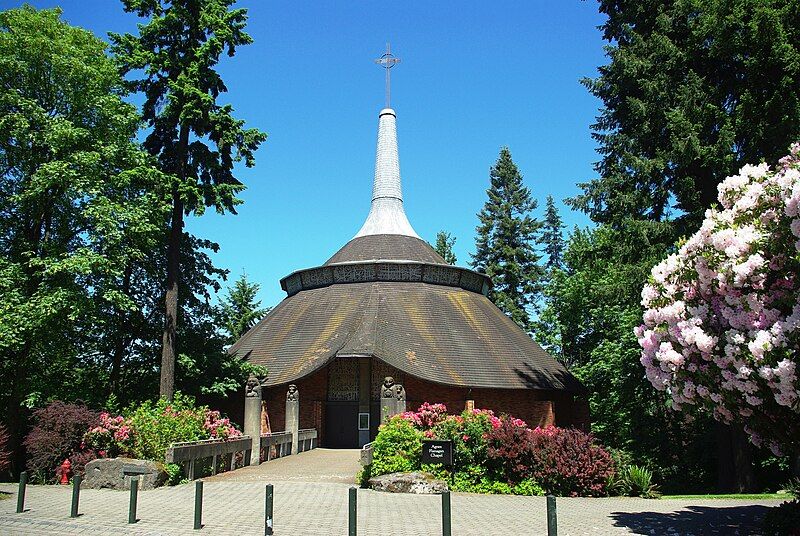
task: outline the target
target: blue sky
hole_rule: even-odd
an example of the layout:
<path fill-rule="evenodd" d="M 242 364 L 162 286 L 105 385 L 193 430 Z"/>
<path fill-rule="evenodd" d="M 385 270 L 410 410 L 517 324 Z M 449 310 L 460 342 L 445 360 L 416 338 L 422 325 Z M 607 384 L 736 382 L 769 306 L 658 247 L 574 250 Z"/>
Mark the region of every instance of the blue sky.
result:
<path fill-rule="evenodd" d="M 188 220 L 189 231 L 221 244 L 215 263 L 230 270 L 232 279 L 244 270 L 260 287 L 264 305 L 273 305 L 283 298 L 278 279 L 297 269 L 319 265 L 355 235 L 369 210 L 378 117 L 384 98 L 384 72 L 372 61 L 381 54 L 388 40 L 402 62 L 392 72 L 392 104 L 397 112 L 400 157 L 406 212 L 417 233 L 431 242 L 439 229 L 457 236 L 455 250 L 460 265 L 466 265 L 473 247 L 477 215 L 485 200 L 489 169 L 503 144 L 508 146 L 534 196 L 540 200 L 539 215 L 548 194 L 557 199 L 567 226 L 590 224 L 588 218 L 563 206 L 562 200 L 579 192 L 576 183 L 595 177 L 591 164 L 598 159 L 589 129 L 600 104 L 578 81 L 585 76 L 595 76 L 597 67 L 606 63 L 598 25 L 604 22 L 595 2 L 581 0 L 492 2 L 405 2 L 401 3 L 239 0 L 238 6 L 249 9 L 249 31 L 255 42 L 222 61 L 220 70 L 230 92 L 223 99 L 234 106 L 237 116 L 270 135 L 257 154 L 255 168 L 241 168 L 237 175 L 247 186 L 238 215 L 208 214 Z M 122 11 L 122 4 L 114 0 L 37 0 L 27 2 L 37 7 L 62 7 L 64 19 L 106 38 L 106 31 L 135 32 L 137 18 Z M 0 0 L 0 8 L 16 7 L 23 2 Z"/>

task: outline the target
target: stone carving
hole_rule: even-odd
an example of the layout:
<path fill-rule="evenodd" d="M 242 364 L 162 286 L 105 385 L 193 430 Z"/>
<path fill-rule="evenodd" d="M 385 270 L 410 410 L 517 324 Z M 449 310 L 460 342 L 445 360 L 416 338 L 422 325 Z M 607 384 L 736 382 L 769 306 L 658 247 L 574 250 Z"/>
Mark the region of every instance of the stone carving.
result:
<path fill-rule="evenodd" d="M 395 393 L 394 389 L 395 383 L 394 378 L 390 376 L 384 377 L 383 385 L 381 391 L 381 398 L 395 398 Z"/>
<path fill-rule="evenodd" d="M 406 401 L 406 393 L 404 388 L 402 385 L 395 383 L 394 377 L 388 376 L 384 379 L 381 391 L 381 399 L 392 399 L 400 401 Z"/>
<path fill-rule="evenodd" d="M 261 397 L 261 384 L 259 380 L 255 375 L 251 374 L 248 379 L 245 386 L 245 396 L 249 398 L 254 397 Z"/>
<path fill-rule="evenodd" d="M 296 385 L 294 384 L 290 384 L 288 388 L 288 391 L 286 396 L 286 400 L 289 401 L 299 401 L 299 391 Z"/>

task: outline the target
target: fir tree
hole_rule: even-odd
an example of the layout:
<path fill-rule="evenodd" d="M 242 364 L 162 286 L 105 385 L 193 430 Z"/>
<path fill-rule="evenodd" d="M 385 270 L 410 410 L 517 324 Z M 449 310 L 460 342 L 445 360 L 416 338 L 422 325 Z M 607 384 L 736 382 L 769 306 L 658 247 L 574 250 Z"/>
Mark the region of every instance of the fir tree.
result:
<path fill-rule="evenodd" d="M 538 206 L 529 189 L 523 185 L 521 174 L 512 159 L 509 149 L 505 146 L 500 152 L 497 162 L 490 170 L 490 187 L 487 191 L 488 200 L 479 214 L 480 225 L 476 229 L 476 252 L 472 257 L 472 267 L 487 274 L 491 278 L 493 285 L 489 295 L 490 299 L 523 329 L 530 330 L 530 319 L 528 309 L 532 306 L 539 291 L 543 270 L 539 264 L 540 256 L 534 248 L 543 224 L 530 214 Z"/>
<path fill-rule="evenodd" d="M 550 271 L 561 268 L 563 259 L 562 257 L 565 244 L 563 234 L 564 225 L 561 218 L 552 196 L 548 195 L 546 202 L 546 207 L 542 234 L 540 242 L 544 247 L 544 251 L 547 255 L 546 268 Z"/>
<path fill-rule="evenodd" d="M 235 206 L 241 202 L 236 195 L 245 187 L 233 175 L 234 163 L 243 160 L 248 167 L 254 165 L 254 153 L 267 136 L 258 130 L 244 128 L 244 121 L 234 118 L 231 105 L 218 103 L 217 98 L 228 90 L 216 69 L 221 53 L 233 56 L 238 47 L 252 43 L 252 38 L 244 31 L 247 15 L 244 9 L 228 10 L 235 0 L 122 0 L 125 10 L 151 20 L 139 26 L 139 36 L 110 34 L 114 53 L 123 73 L 133 73 L 144 77 L 128 83 L 131 88 L 144 94 L 143 119 L 151 129 L 143 145 L 157 158 L 161 171 L 171 176 L 168 188 L 172 205 L 167 261 L 164 326 L 160 393 L 170 399 L 174 390 L 177 345 L 178 292 L 182 266 L 181 245 L 185 215 L 191 213 L 201 214 L 212 205 L 219 213 L 235 211 Z"/>
<path fill-rule="evenodd" d="M 452 249 L 457 239 L 448 232 L 444 231 L 439 231 L 436 238 L 436 243 L 433 249 L 449 264 L 454 266 L 458 259 Z"/>
<path fill-rule="evenodd" d="M 248 281 L 246 273 L 242 274 L 234 283 L 233 287 L 227 289 L 227 294 L 223 299 L 218 312 L 219 320 L 218 324 L 227 332 L 228 343 L 232 344 L 251 328 L 268 312 L 270 308 L 261 308 L 261 301 L 255 299 L 260 288 L 259 284 Z"/>

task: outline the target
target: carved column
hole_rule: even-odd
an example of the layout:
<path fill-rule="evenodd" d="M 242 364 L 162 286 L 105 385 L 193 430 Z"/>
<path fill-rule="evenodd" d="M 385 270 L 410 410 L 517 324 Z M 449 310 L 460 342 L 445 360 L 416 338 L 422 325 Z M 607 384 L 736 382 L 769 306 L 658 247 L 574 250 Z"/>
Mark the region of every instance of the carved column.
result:
<path fill-rule="evenodd" d="M 262 401 L 261 386 L 260 380 L 251 374 L 246 383 L 245 388 L 244 429 L 244 434 L 250 436 L 252 440 L 249 460 L 244 461 L 250 465 L 258 465 L 260 461 L 261 414 Z"/>
<path fill-rule="evenodd" d="M 393 377 L 385 377 L 381 390 L 380 407 L 381 422 L 384 422 L 393 416 L 402 413 L 406 411 L 406 394 L 403 386 L 394 382 Z"/>
<path fill-rule="evenodd" d="M 299 391 L 295 384 L 291 384 L 288 389 L 285 407 L 285 429 L 292 434 L 291 454 L 298 454 L 299 434 Z"/>

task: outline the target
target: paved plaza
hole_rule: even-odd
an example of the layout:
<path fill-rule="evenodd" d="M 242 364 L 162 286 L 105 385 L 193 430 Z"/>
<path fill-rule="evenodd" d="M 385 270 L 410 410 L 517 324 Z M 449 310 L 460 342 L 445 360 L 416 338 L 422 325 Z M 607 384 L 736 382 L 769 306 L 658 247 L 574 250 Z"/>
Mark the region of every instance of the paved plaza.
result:
<path fill-rule="evenodd" d="M 71 488 L 67 486 L 28 486 L 25 513 L 16 514 L 16 485 L 0 484 L 0 492 L 12 494 L 0 503 L 0 534 L 131 534 L 146 535 L 207 534 L 263 535 L 265 483 L 274 483 L 275 535 L 347 535 L 348 478 L 352 479 L 352 469 L 357 469 L 357 451 L 327 451 L 320 449 L 206 479 L 204 486 L 204 525 L 201 531 L 193 531 L 194 483 L 139 492 L 138 523 L 127 525 L 129 492 L 107 490 L 81 490 L 80 517 L 69 519 Z M 758 535 L 761 517 L 769 506 L 778 505 L 777 501 L 688 500 L 650 500 L 627 498 L 582 499 L 558 498 L 559 535 L 641 534 L 646 535 Z M 545 498 L 452 493 L 453 535 L 546 535 Z M 423 536 L 441 534 L 441 500 L 439 496 L 402 495 L 358 490 L 358 534 L 363 535 L 382 535 Z"/>

